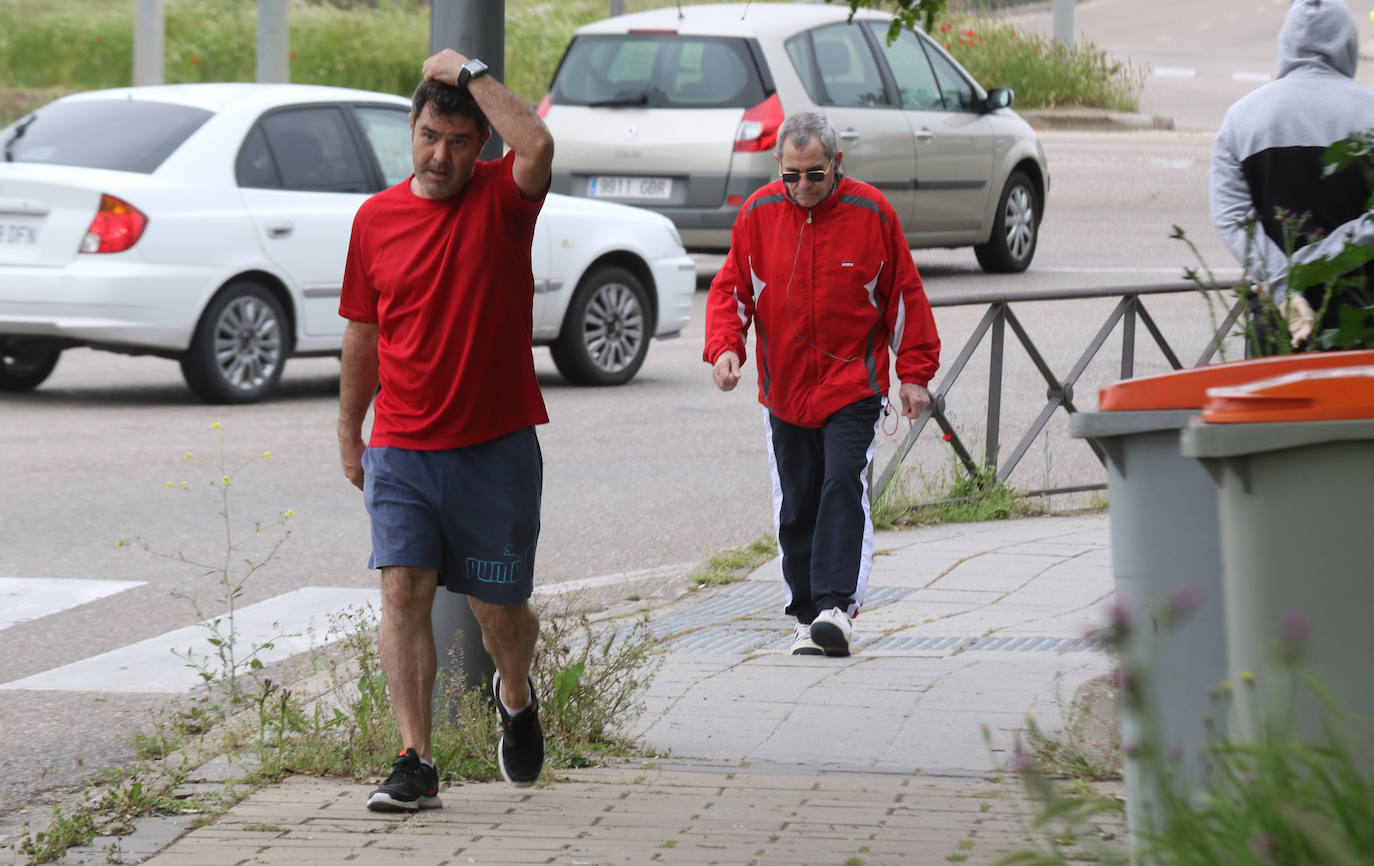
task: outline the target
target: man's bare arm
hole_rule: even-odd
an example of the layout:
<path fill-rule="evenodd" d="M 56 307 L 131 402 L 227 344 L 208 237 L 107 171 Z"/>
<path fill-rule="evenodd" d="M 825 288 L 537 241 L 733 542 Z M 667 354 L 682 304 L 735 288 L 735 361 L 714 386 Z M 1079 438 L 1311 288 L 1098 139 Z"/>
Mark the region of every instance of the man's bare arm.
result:
<path fill-rule="evenodd" d="M 377 324 L 351 321 L 347 325 L 342 349 L 340 385 L 340 412 L 337 427 L 342 468 L 349 481 L 362 490 L 364 480 L 361 457 L 365 447 L 362 437 L 362 425 L 378 386 L 378 344 L 379 328 Z"/>
<path fill-rule="evenodd" d="M 513 172 L 515 183 L 525 197 L 533 199 L 542 196 L 548 187 L 554 150 L 553 138 L 533 107 L 488 74 L 469 79 L 467 88 L 497 132 L 515 154 Z M 451 49 L 445 49 L 425 60 L 422 73 L 425 79 L 456 86 L 461 70 L 470 58 Z"/>

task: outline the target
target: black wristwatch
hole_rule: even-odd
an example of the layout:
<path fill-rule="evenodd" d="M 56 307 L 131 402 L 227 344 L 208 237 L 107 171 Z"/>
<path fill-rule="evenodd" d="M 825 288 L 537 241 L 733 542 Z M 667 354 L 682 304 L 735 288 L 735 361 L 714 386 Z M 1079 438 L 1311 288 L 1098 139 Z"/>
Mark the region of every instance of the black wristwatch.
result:
<path fill-rule="evenodd" d="M 488 66 L 479 59 L 473 58 L 461 67 L 458 77 L 458 86 L 466 86 L 471 78 L 480 76 L 488 72 Z"/>

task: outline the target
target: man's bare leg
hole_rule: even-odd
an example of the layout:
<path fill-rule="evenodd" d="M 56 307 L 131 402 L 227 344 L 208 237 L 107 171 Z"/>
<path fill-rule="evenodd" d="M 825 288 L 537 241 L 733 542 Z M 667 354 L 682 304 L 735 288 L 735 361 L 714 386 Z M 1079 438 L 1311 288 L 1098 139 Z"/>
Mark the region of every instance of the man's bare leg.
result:
<path fill-rule="evenodd" d="M 492 604 L 469 597 L 469 603 L 482 630 L 483 644 L 494 663 L 501 680 L 501 701 L 507 706 L 517 710 L 525 706 L 530 699 L 528 682 L 539 629 L 538 617 L 527 601 L 511 605 Z"/>
<path fill-rule="evenodd" d="M 431 612 L 437 584 L 434 569 L 393 566 L 382 568 L 382 614 L 379 629 L 379 645 L 383 672 L 386 676 L 393 709 L 403 741 L 401 747 L 412 747 L 426 760 L 432 759 L 432 699 L 437 667 L 437 658 L 431 623 Z"/>

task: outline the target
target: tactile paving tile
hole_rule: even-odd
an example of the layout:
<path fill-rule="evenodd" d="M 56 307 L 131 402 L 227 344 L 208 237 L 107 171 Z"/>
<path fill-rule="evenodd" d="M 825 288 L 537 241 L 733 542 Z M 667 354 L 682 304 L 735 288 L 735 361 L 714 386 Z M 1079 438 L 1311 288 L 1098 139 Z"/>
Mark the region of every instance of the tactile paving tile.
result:
<path fill-rule="evenodd" d="M 746 581 L 725 587 L 710 598 L 658 618 L 650 623 L 650 628 L 663 642 L 661 646 L 676 652 L 707 653 L 743 653 L 765 648 L 781 648 L 791 644 L 791 623 L 782 613 L 784 591 L 777 583 Z M 912 588 L 870 586 L 863 603 L 865 611 L 897 600 L 911 593 Z M 860 649 L 875 639 L 858 632 L 853 646 Z"/>

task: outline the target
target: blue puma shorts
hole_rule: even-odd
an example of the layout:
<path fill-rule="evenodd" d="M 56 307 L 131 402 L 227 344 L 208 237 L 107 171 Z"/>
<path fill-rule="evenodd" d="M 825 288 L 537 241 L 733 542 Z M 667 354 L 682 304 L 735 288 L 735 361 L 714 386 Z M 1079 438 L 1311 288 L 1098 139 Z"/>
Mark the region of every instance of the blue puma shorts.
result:
<path fill-rule="evenodd" d="M 406 566 L 435 569 L 440 586 L 493 604 L 514 604 L 531 597 L 542 493 L 542 455 L 533 426 L 489 441 L 451 450 L 426 451 L 389 447 L 368 447 L 363 455 L 365 505 L 371 518 L 372 552 L 368 567 Z"/>

